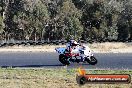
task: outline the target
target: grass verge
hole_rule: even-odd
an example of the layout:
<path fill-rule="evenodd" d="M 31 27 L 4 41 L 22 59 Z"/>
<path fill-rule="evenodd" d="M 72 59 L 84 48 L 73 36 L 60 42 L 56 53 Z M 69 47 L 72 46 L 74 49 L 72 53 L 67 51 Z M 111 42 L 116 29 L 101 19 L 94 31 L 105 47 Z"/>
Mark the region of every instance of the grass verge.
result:
<path fill-rule="evenodd" d="M 0 71 L 0 88 L 80 88 L 80 87 L 77 83 L 76 82 L 76 74 L 78 73 L 77 69 L 68 69 L 64 68 L 54 69 L 45 69 L 47 68 L 39 69 L 21 69 L 5 68 L 1 68 Z M 86 84 L 82 86 L 81 85 L 81 88 L 128 88 L 132 88 L 132 83 L 128 84 Z M 87 70 L 87 73 L 90 74 L 130 74 L 132 77 L 132 70 Z"/>

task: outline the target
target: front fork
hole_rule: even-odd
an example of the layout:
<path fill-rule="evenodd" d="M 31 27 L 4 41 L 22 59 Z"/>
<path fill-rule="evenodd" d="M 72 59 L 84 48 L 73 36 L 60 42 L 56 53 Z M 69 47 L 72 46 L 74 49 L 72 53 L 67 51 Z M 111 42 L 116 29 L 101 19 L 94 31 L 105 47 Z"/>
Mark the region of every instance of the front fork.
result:
<path fill-rule="evenodd" d="M 84 59 L 87 59 L 91 60 L 91 56 L 94 56 L 92 53 L 87 56 L 85 54 L 83 57 Z M 87 60 L 85 60 L 85 61 L 86 61 Z"/>
<path fill-rule="evenodd" d="M 90 61 L 92 56 L 95 56 L 91 53 L 88 58 Z"/>

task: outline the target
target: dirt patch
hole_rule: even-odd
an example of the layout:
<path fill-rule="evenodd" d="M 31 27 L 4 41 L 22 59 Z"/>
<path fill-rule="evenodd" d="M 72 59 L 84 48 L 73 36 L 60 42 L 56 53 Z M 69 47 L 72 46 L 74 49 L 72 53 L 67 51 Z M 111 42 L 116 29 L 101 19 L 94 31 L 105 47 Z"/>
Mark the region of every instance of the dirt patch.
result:
<path fill-rule="evenodd" d="M 89 46 L 94 53 L 132 53 L 132 43 L 119 43 L 115 42 L 111 43 L 110 42 L 107 42 L 103 43 L 99 43 L 87 44 L 85 44 Z M 37 46 L 25 46 L 19 45 L 21 46 L 16 46 L 6 47 L 0 48 L 0 52 L 10 52 L 8 51 L 13 52 L 55 52 L 55 48 L 60 47 L 65 47 L 65 45 L 45 45 L 41 46 L 43 45 Z"/>

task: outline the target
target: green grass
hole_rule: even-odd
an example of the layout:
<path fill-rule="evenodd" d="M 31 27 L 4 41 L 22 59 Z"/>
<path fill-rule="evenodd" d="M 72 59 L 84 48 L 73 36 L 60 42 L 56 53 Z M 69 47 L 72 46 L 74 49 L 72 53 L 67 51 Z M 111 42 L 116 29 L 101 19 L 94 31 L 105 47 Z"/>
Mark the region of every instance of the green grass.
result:
<path fill-rule="evenodd" d="M 78 70 L 76 69 L 68 69 L 64 68 L 54 69 L 48 69 L 44 68 L 40 69 L 23 69 L 5 68 L 1 68 L 0 71 L 0 88 L 80 88 L 80 87 L 77 83 L 76 82 L 76 74 L 78 74 Z M 86 84 L 82 86 L 81 85 L 81 88 L 128 88 L 132 88 L 132 83 L 128 84 Z M 99 70 L 87 70 L 87 74 L 130 74 L 132 77 L 132 70 Z"/>

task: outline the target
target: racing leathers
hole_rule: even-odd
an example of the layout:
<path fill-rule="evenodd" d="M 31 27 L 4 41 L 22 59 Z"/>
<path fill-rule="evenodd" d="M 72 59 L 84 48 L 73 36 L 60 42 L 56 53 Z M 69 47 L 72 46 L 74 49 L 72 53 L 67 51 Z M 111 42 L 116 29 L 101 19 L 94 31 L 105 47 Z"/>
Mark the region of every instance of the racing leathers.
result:
<path fill-rule="evenodd" d="M 77 49 L 78 43 L 74 40 L 70 40 L 66 45 L 66 49 L 68 53 L 71 53 L 76 54 L 77 53 Z"/>

